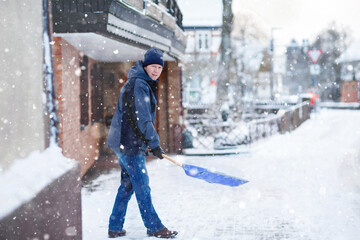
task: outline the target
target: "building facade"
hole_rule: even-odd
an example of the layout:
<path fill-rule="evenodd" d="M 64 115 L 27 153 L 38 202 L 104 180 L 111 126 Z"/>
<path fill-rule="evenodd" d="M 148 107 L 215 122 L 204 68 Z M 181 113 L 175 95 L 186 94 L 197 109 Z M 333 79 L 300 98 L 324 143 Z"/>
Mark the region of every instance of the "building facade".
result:
<path fill-rule="evenodd" d="M 80 166 L 76 161 L 64 157 L 56 143 L 56 114 L 54 110 L 54 96 L 52 76 L 53 66 L 51 59 L 51 2 L 44 0 L 35 0 L 31 1 L 0 1 L 0 13 L 2 17 L 0 24 L 0 29 L 3 34 L 0 40 L 1 49 L 0 56 L 2 67 L 0 74 L 0 109 L 1 113 L 0 130 L 1 134 L 0 143 L 1 154 L 0 163 L 0 239 L 82 239 Z"/>
<path fill-rule="evenodd" d="M 164 52 L 165 67 L 160 80 L 158 95 L 158 113 L 156 127 L 160 136 L 162 148 L 171 153 L 181 152 L 181 124 L 182 118 L 181 73 L 179 62 L 183 55 L 186 43 L 182 26 L 182 14 L 175 0 L 148 1 L 138 0 L 35 0 L 30 2 L 18 1 L 0 1 L 1 16 L 0 29 L 4 35 L 0 40 L 2 48 L 0 55 L 3 66 L 0 76 L 0 109 L 2 113 L 0 124 L 1 137 L 0 184 L 1 201 L 0 208 L 0 239 L 82 239 L 81 198 L 81 178 L 91 168 L 101 155 L 109 152 L 104 144 L 107 136 L 107 128 L 112 116 L 120 89 L 127 79 L 127 71 L 138 60 L 142 60 L 144 54 L 149 47 L 157 47 Z"/>
<path fill-rule="evenodd" d="M 211 98 L 211 96 L 215 97 L 216 89 L 217 64 L 220 52 L 221 34 L 221 26 L 184 26 L 185 33 L 187 41 L 184 63 L 184 75 L 185 81 L 184 96 L 185 104 L 195 104 L 199 103 L 208 104 L 215 100 L 215 98 Z"/>
<path fill-rule="evenodd" d="M 54 56 L 56 67 L 55 77 L 56 83 L 57 102 L 59 107 L 59 142 L 65 156 L 74 158 L 80 162 L 82 176 L 92 167 L 102 154 L 112 154 L 106 146 L 107 131 L 114 111 L 120 90 L 127 79 L 127 73 L 130 68 L 138 60 L 142 60 L 147 48 L 156 47 L 163 51 L 165 64 L 158 92 L 159 111 L 156 124 L 162 146 L 167 152 L 174 153 L 181 152 L 181 133 L 180 128 L 182 115 L 181 86 L 181 69 L 178 64 L 185 51 L 185 37 L 182 27 L 182 14 L 175 0 L 159 1 L 145 1 L 141 0 L 123 1 L 114 0 L 88 1 L 74 1 L 58 0 L 53 2 Z"/>

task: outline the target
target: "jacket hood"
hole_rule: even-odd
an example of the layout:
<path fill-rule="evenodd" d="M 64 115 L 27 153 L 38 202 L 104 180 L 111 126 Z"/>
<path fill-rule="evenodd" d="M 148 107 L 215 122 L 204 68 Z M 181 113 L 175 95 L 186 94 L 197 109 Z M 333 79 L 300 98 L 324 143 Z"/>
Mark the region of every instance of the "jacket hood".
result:
<path fill-rule="evenodd" d="M 144 68 L 141 60 L 138 60 L 135 65 L 131 67 L 128 73 L 128 78 L 140 78 L 146 80 L 146 81 L 150 81 L 150 83 L 153 81 L 150 77 L 146 72 Z"/>
<path fill-rule="evenodd" d="M 146 72 L 143 66 L 143 64 L 141 60 L 139 60 L 135 65 L 131 67 L 128 73 L 128 79 L 135 78 L 142 79 L 146 81 L 151 88 L 154 93 L 156 93 L 157 89 L 157 83 L 159 82 L 158 78 L 156 81 L 152 80 L 148 74 Z"/>

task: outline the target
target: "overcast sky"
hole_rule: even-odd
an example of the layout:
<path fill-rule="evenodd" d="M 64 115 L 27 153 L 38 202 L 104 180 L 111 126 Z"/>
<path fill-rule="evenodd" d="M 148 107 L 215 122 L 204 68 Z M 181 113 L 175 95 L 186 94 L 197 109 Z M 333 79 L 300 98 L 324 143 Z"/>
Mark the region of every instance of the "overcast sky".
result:
<path fill-rule="evenodd" d="M 308 39 L 311 43 L 317 34 L 329 26 L 333 20 L 339 25 L 347 26 L 352 30 L 354 39 L 360 40 L 360 24 L 358 24 L 360 17 L 360 0 L 233 0 L 233 12 L 235 13 L 239 10 L 252 12 L 263 24 L 270 37 L 271 28 L 281 28 L 273 32 L 275 43 L 277 45 L 287 45 L 293 37 L 300 43 L 304 39 Z M 202 25 L 221 25 L 222 0 L 178 0 L 179 5 L 184 15 L 183 25 L 195 25 L 196 23 Z"/>
<path fill-rule="evenodd" d="M 267 25 L 269 33 L 272 27 L 279 27 L 280 29 L 274 31 L 274 39 L 279 44 L 287 44 L 294 37 L 299 43 L 303 39 L 308 39 L 311 43 L 318 33 L 329 26 L 332 21 L 334 21 L 339 25 L 347 26 L 352 30 L 354 38 L 360 40 L 360 26 L 359 22 L 360 14 L 360 0 L 271 0 L 233 0 L 233 12 L 235 12 L 239 9 L 246 9 L 255 13 L 258 17 L 262 19 L 265 25 Z"/>

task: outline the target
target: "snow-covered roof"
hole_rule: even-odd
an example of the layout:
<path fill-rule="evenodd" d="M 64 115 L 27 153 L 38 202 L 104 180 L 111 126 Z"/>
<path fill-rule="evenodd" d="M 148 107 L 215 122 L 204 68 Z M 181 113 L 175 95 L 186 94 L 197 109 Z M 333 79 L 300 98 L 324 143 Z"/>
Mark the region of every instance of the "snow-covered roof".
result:
<path fill-rule="evenodd" d="M 337 60 L 338 63 L 351 62 L 356 61 L 360 61 L 360 40 L 355 40 L 350 46 Z"/>
<path fill-rule="evenodd" d="M 190 26 L 222 26 L 222 9 L 223 9 L 221 0 L 197 0 L 193 1 L 187 0 L 178 0 L 177 2 L 181 11 L 183 15 L 183 27 Z"/>

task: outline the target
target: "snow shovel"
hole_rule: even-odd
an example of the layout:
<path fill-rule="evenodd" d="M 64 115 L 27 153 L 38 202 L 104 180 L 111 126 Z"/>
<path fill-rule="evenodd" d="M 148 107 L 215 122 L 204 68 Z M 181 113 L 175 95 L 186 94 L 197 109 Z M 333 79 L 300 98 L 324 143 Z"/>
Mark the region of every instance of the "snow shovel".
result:
<path fill-rule="evenodd" d="M 222 174 L 224 173 L 214 172 L 208 171 L 207 169 L 192 165 L 187 164 L 183 164 L 176 161 L 168 156 L 164 154 L 162 154 L 163 157 L 177 165 L 183 168 L 185 172 L 188 176 L 204 180 L 210 183 L 215 183 L 224 185 L 234 187 L 247 183 L 249 181 Z"/>

